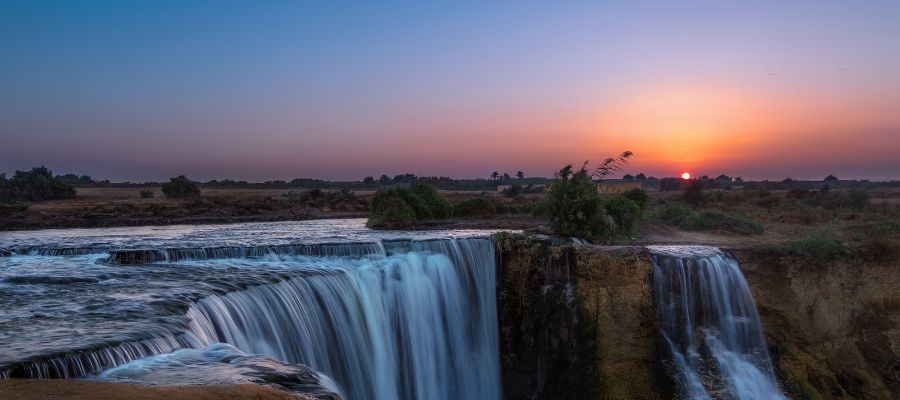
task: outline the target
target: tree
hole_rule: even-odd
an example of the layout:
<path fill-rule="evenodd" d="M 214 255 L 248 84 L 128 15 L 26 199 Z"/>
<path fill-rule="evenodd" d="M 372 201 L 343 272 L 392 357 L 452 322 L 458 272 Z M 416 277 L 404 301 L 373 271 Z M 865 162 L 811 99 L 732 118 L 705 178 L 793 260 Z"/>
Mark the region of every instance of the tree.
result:
<path fill-rule="evenodd" d="M 602 179 L 614 172 L 622 169 L 627 163 L 627 158 L 631 156 L 631 152 L 626 152 L 617 158 L 609 158 L 592 172 L 587 169 L 586 161 L 579 170 L 574 170 L 571 165 L 567 165 L 555 174 L 555 182 L 550 186 L 547 205 L 551 228 L 559 235 L 580 237 L 591 241 L 604 240 L 611 240 L 631 233 L 640 209 L 633 201 L 620 195 L 605 199 L 600 196 L 593 179 L 596 177 Z"/>
<path fill-rule="evenodd" d="M 162 187 L 163 194 L 167 197 L 174 198 L 180 198 L 199 197 L 201 193 L 199 188 L 196 182 L 190 180 L 184 175 L 181 176 L 170 178 L 170 182 L 163 184 Z"/>
<path fill-rule="evenodd" d="M 647 179 L 646 175 L 644 173 L 640 173 L 636 175 L 635 179 L 639 180 L 643 180 Z"/>
<path fill-rule="evenodd" d="M 368 176 L 363 179 L 363 183 L 367 186 L 373 186 L 375 185 L 375 181 L 374 177 L 370 176 Z"/>
<path fill-rule="evenodd" d="M 382 185 L 390 185 L 391 183 L 391 178 L 384 174 L 379 178 L 379 184 Z"/>
<path fill-rule="evenodd" d="M 49 200 L 74 198 L 76 193 L 74 189 L 58 178 L 54 177 L 49 169 L 44 166 L 32 168 L 30 171 L 16 171 L 12 177 L 8 179 L 3 176 L 0 180 L 0 201 L 9 202 L 37 202 Z"/>
<path fill-rule="evenodd" d="M 508 180 L 507 181 L 511 179 L 511 177 L 508 173 L 504 173 L 502 176 L 503 181 L 504 180 Z"/>
<path fill-rule="evenodd" d="M 826 182 L 834 182 L 839 180 L 838 178 L 831 174 L 830 174 L 823 180 Z"/>
<path fill-rule="evenodd" d="M 500 173 L 496 171 L 495 171 L 491 173 L 490 178 L 492 180 L 498 180 L 500 176 Z"/>
<path fill-rule="evenodd" d="M 696 207 L 703 203 L 705 195 L 704 194 L 704 184 L 702 180 L 694 179 L 689 181 L 685 187 L 683 193 L 683 197 L 685 201 L 692 205 Z"/>
<path fill-rule="evenodd" d="M 634 176 L 630 174 L 626 174 L 623 176 L 623 180 L 635 180 L 635 176 Z"/>
<path fill-rule="evenodd" d="M 524 179 L 525 177 L 525 175 L 523 171 L 518 171 L 516 174 L 516 178 L 519 179 Z"/>

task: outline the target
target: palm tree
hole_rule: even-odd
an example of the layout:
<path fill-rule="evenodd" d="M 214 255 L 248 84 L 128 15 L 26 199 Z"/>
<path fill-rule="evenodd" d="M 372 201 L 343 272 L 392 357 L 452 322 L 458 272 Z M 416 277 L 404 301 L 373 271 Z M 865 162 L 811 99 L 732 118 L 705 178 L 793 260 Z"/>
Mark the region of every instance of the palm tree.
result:
<path fill-rule="evenodd" d="M 495 171 L 491 173 L 490 178 L 492 180 L 498 180 L 500 176 L 500 173 L 496 171 Z"/>
<path fill-rule="evenodd" d="M 519 179 L 524 179 L 525 177 L 525 175 L 523 171 L 519 171 L 516 173 L 516 177 Z"/>

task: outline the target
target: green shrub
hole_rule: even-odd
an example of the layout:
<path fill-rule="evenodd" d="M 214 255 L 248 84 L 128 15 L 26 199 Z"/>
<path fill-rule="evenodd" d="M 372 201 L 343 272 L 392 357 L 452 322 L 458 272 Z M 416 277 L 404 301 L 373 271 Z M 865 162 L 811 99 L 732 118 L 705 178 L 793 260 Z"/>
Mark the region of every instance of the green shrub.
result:
<path fill-rule="evenodd" d="M 411 185 L 410 190 L 423 201 L 430 215 L 428 218 L 434 218 L 438 219 L 443 218 L 448 218 L 452 216 L 453 207 L 451 203 L 431 185 L 423 182 L 416 182 Z"/>
<path fill-rule="evenodd" d="M 736 214 L 724 214 L 716 210 L 705 210 L 695 214 L 685 225 L 683 229 L 700 231 L 709 230 L 716 230 L 748 235 L 749 234 L 760 234 L 764 232 L 762 225 L 747 218 Z"/>
<path fill-rule="evenodd" d="M 152 198 L 154 197 L 154 193 L 152 190 L 146 189 L 145 190 L 141 190 L 139 193 L 141 198 Z"/>
<path fill-rule="evenodd" d="M 615 224 L 615 231 L 617 236 L 628 236 L 632 234 L 641 214 L 641 207 L 636 203 L 624 195 L 618 195 L 604 198 L 602 204 L 605 211 L 613 220 Z"/>
<path fill-rule="evenodd" d="M 478 197 L 464 201 L 456 205 L 455 210 L 455 215 L 462 217 L 490 217 L 495 216 L 498 212 L 498 208 L 494 203 L 487 199 L 482 197 Z"/>
<path fill-rule="evenodd" d="M 848 245 L 841 240 L 828 233 L 823 232 L 813 234 L 802 239 L 780 244 L 762 246 L 762 250 L 770 253 L 774 255 L 795 255 L 810 258 L 822 263 L 849 257 L 852 253 Z"/>
<path fill-rule="evenodd" d="M 401 197 L 389 197 L 379 203 L 379 208 L 370 217 L 367 222 L 367 226 L 372 227 L 403 228 L 411 225 L 417 219 L 413 210 Z"/>
<path fill-rule="evenodd" d="M 537 217 L 545 217 L 549 216 L 550 209 L 549 202 L 545 201 L 542 201 L 535 204 L 531 212 L 532 216 Z"/>
<path fill-rule="evenodd" d="M 606 239 L 613 236 L 614 226 L 611 220 L 606 214 L 602 206 L 602 201 L 593 182 L 584 167 L 577 171 L 573 170 L 572 166 L 568 165 L 556 173 L 556 179 L 549 189 L 548 201 L 550 225 L 557 234 L 567 236 L 574 236 L 590 240 Z"/>
<path fill-rule="evenodd" d="M 0 201 L 12 203 L 17 202 L 37 202 L 51 200 L 75 198 L 75 189 L 68 185 L 61 180 L 53 176 L 51 171 L 45 167 L 33 167 L 30 171 L 16 171 L 12 178 L 6 180 L 5 175 L 0 175 Z"/>
<path fill-rule="evenodd" d="M 640 188 L 634 188 L 629 190 L 622 193 L 622 196 L 632 201 L 642 210 L 644 210 L 649 197 L 646 191 Z"/>
<path fill-rule="evenodd" d="M 682 202 L 666 202 L 663 206 L 657 213 L 655 217 L 670 225 L 681 227 L 682 225 L 687 224 L 690 219 L 692 219 L 695 213 L 693 209 L 688 205 Z"/>
<path fill-rule="evenodd" d="M 756 234 L 763 233 L 764 229 L 762 225 L 739 214 L 726 214 L 716 210 L 708 210 L 696 211 L 687 204 L 680 202 L 671 202 L 665 204 L 655 215 L 655 217 L 670 225 L 689 231 L 709 231 L 713 230 L 744 234 Z"/>
<path fill-rule="evenodd" d="M 200 196 L 200 190 L 197 184 L 186 177 L 187 176 L 182 175 L 181 176 L 170 178 L 170 181 L 162 185 L 162 191 L 165 196 L 171 198 L 187 198 Z"/>
<path fill-rule="evenodd" d="M 852 189 L 846 193 L 846 205 L 850 208 L 857 211 L 862 210 L 869 203 L 870 195 L 869 193 L 863 190 L 859 189 Z"/>
<path fill-rule="evenodd" d="M 828 210 L 833 210 L 848 209 L 856 211 L 862 210 L 865 206 L 869 204 L 870 194 L 864 190 L 860 189 L 853 189 L 845 192 L 833 191 L 821 191 L 816 195 L 803 199 L 805 203 L 810 205 L 824 208 Z"/>
<path fill-rule="evenodd" d="M 595 184 L 584 167 L 577 171 L 573 170 L 571 166 L 567 166 L 556 174 L 556 181 L 551 185 L 546 206 L 551 226 L 558 235 L 579 237 L 592 241 L 613 241 L 630 236 L 641 213 L 641 209 L 635 202 L 623 195 L 618 195 L 604 198 L 599 195 Z M 544 204 L 538 204 L 533 212 L 537 215 L 543 213 Z"/>
<path fill-rule="evenodd" d="M 704 186 L 703 182 L 699 179 L 693 179 L 687 183 L 683 191 L 682 196 L 685 201 L 695 207 L 699 206 L 704 203 L 705 194 L 704 191 Z"/>
<path fill-rule="evenodd" d="M 371 227 L 398 227 L 401 221 L 411 223 L 417 220 L 424 220 L 452 217 L 453 206 L 446 198 L 431 186 L 425 183 L 417 182 L 407 188 L 392 188 L 376 192 L 372 199 L 372 216 L 367 224 Z M 406 208 L 410 209 L 413 219 L 409 220 L 405 219 Z M 403 205 L 396 201 L 391 199 L 402 200 Z"/>

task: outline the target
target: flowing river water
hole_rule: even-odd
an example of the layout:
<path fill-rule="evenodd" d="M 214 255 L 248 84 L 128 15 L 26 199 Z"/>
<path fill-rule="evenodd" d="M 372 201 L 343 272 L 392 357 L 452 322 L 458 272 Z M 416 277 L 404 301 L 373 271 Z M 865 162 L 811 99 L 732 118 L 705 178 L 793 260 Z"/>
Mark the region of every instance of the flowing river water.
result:
<path fill-rule="evenodd" d="M 496 293 L 496 259 L 490 231 L 374 231 L 364 227 L 364 220 L 323 220 L 319 221 L 154 227 L 52 230 L 4 233 L 0 245 L 9 251 L 0 263 L 0 377 L 85 378 L 153 384 L 261 383 L 320 398 L 381 399 L 501 399 Z M 735 261 L 713 247 L 650 247 L 655 265 L 653 287 L 662 336 L 669 345 L 673 375 L 680 384 L 682 398 L 783 399 L 777 387 L 753 299 Z"/>

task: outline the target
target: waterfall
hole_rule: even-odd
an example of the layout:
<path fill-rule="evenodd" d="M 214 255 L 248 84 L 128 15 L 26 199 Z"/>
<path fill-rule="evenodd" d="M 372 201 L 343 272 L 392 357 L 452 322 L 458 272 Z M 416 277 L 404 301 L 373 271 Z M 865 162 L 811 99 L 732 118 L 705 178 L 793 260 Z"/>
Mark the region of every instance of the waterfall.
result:
<path fill-rule="evenodd" d="M 248 355 L 266 355 L 280 362 L 305 365 L 333 380 L 347 399 L 500 399 L 499 354 L 495 291 L 495 256 L 491 238 L 481 237 L 451 239 L 403 240 L 398 239 L 337 243 L 185 248 L 164 247 L 141 250 L 110 250 L 108 259 L 94 257 L 102 265 L 91 267 L 106 273 L 82 276 L 58 272 L 52 274 L 9 278 L 7 284 L 55 283 L 54 288 L 69 285 L 94 285 L 113 274 L 120 280 L 141 280 L 160 273 L 152 263 L 167 267 L 165 278 L 176 290 L 202 278 L 205 294 L 185 302 L 185 314 L 163 315 L 137 332 L 123 334 L 124 341 L 90 343 L 52 353 L 36 355 L 0 365 L 0 377 L 69 378 L 93 375 L 123 365 L 118 371 L 131 371 L 173 364 L 155 356 L 180 351 L 180 355 L 202 354 L 179 349 L 207 349 L 223 342 Z M 65 249 L 53 255 L 68 256 L 83 252 Z M 82 265 L 86 260 L 70 259 L 72 265 Z M 165 376 L 161 370 L 147 376 Z"/>
<path fill-rule="evenodd" d="M 499 360 L 494 283 L 495 279 L 493 246 L 489 238 L 410 242 L 413 251 L 358 265 L 338 265 L 338 273 L 294 279 L 203 299 L 191 307 L 192 331 L 207 342 L 226 342 L 246 352 L 271 355 L 283 361 L 304 364 L 334 379 L 350 399 L 500 399 Z"/>
<path fill-rule="evenodd" d="M 672 363 L 684 397 L 694 399 L 732 398 L 737 399 L 785 399 L 777 386 L 761 324 L 752 295 L 736 261 L 716 248 L 692 246 L 655 246 L 651 248 L 654 265 L 654 292 L 658 316 L 662 326 L 662 334 L 671 349 Z"/>

